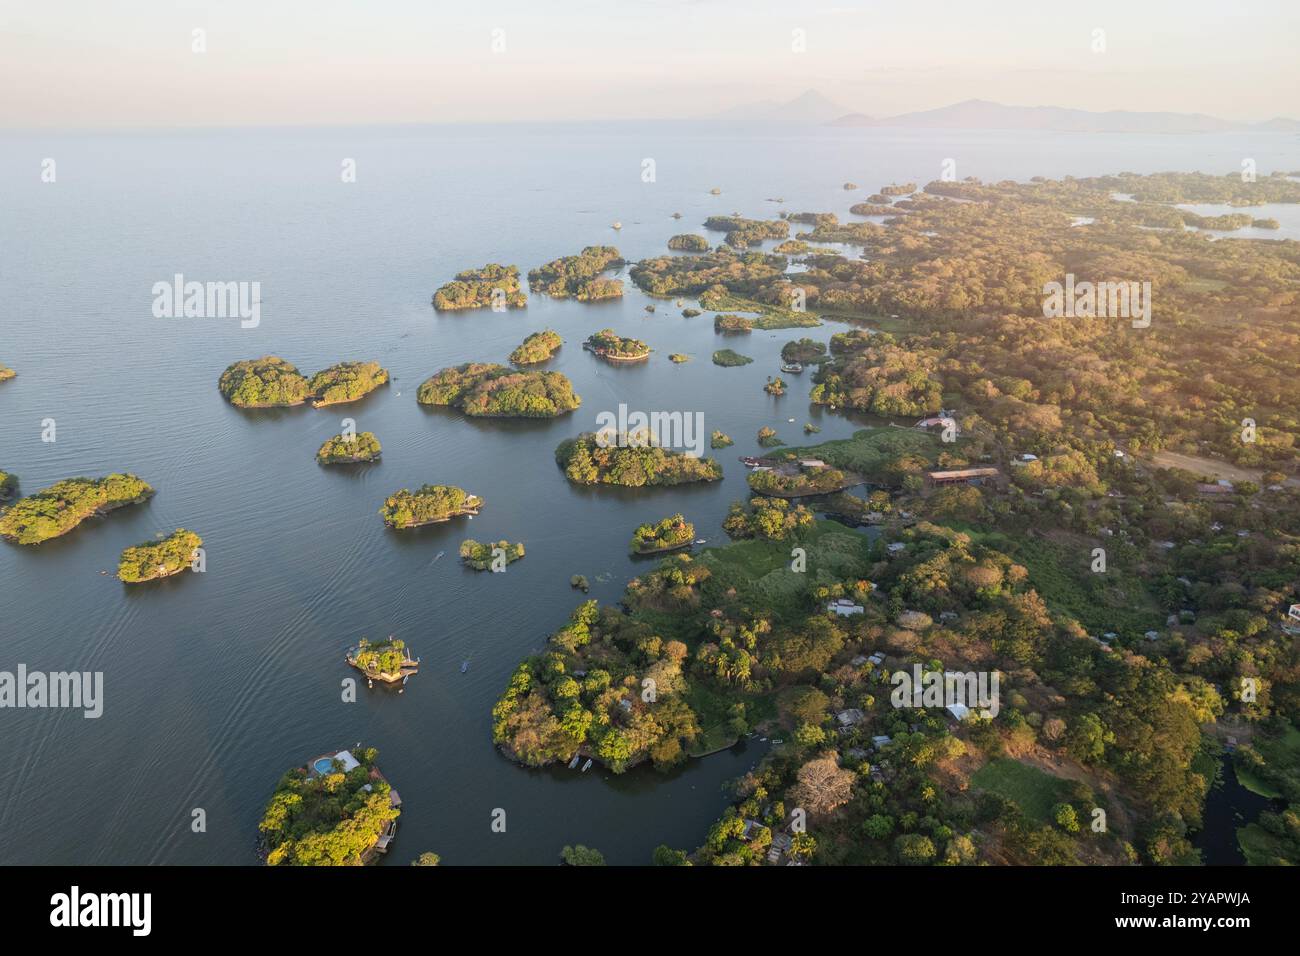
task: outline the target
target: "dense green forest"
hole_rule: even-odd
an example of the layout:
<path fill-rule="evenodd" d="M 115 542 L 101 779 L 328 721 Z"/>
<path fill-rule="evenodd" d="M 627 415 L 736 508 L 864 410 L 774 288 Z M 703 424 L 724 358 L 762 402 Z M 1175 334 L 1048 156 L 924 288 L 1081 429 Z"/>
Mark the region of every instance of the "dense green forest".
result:
<path fill-rule="evenodd" d="M 574 297 L 580 301 L 596 301 L 602 299 L 622 297 L 622 281 L 599 277 L 602 272 L 625 264 L 618 249 L 610 246 L 588 246 L 579 255 L 561 257 L 528 272 L 529 287 L 532 291 L 555 298 Z"/>
<path fill-rule="evenodd" d="M 568 413 L 579 407 L 582 399 L 573 392 L 570 380 L 563 373 L 513 369 L 506 366 L 483 363 L 467 363 L 437 372 L 418 387 L 417 399 L 421 404 L 452 406 L 471 416 L 539 418 L 554 417 Z"/>
<path fill-rule="evenodd" d="M 527 297 L 521 290 L 518 266 L 490 263 L 479 269 L 468 269 L 457 274 L 454 280 L 438 288 L 433 297 L 433 306 L 440 311 L 448 311 L 488 307 L 521 308 L 527 305 Z"/>
<path fill-rule="evenodd" d="M 604 443 L 593 433 L 584 433 L 576 438 L 564 440 L 556 449 L 556 460 L 568 480 L 577 484 L 610 484 L 631 487 L 673 485 L 692 482 L 721 480 L 722 467 L 714 459 L 694 457 L 686 453 L 661 448 L 641 436 L 619 436 L 618 440 Z"/>
<path fill-rule="evenodd" d="M 139 583 L 175 574 L 193 566 L 197 551 L 203 544 L 200 535 L 185 529 L 178 529 L 162 541 L 148 542 L 124 549 L 119 560 L 117 575 L 125 583 Z"/>
<path fill-rule="evenodd" d="M 388 382 L 389 378 L 388 371 L 375 362 L 342 362 L 316 373 L 309 379 L 307 387 L 315 405 L 327 405 L 355 401 Z"/>
<path fill-rule="evenodd" d="M 694 252 L 704 252 L 709 250 L 709 241 L 704 237 L 693 234 L 681 234 L 670 237 L 667 243 L 667 247 L 672 250 Z"/>
<path fill-rule="evenodd" d="M 246 408 L 299 405 L 308 399 L 310 391 L 308 381 L 294 365 L 277 356 L 268 355 L 257 359 L 236 362 L 223 371 L 218 382 L 219 392 L 234 406 Z"/>
<path fill-rule="evenodd" d="M 604 329 L 589 336 L 584 343 L 585 348 L 602 357 L 613 360 L 633 360 L 648 357 L 652 349 L 644 342 L 634 338 L 618 336 L 612 329 Z"/>
<path fill-rule="evenodd" d="M 17 501 L 0 514 L 0 536 L 20 544 L 37 544 L 70 532 L 86 519 L 124 506 L 143 502 L 154 494 L 154 489 L 133 474 L 115 474 L 94 479 L 82 477 L 67 479 Z"/>
<path fill-rule="evenodd" d="M 340 434 L 327 439 L 316 452 L 316 459 L 321 464 L 342 464 L 377 461 L 383 451 L 380 443 L 373 432 L 359 432 L 349 438 Z"/>
<path fill-rule="evenodd" d="M 559 334 L 549 329 L 528 335 L 519 346 L 510 353 L 509 360 L 512 364 L 521 365 L 536 364 L 549 360 L 562 344 L 562 340 Z"/>
<path fill-rule="evenodd" d="M 291 769 L 280 781 L 264 812 L 259 828 L 267 865 L 316 866 L 361 865 L 387 826 L 400 815 L 400 810 L 391 805 L 389 783 L 372 772 L 377 754 L 373 747 L 353 752 L 361 764 L 346 773 L 337 771 L 321 775 L 302 768 Z"/>
<path fill-rule="evenodd" d="M 481 543 L 472 539 L 466 539 L 460 546 L 459 553 L 462 560 L 466 565 L 480 571 L 493 569 L 494 562 L 498 562 L 500 567 L 521 559 L 526 555 L 523 543 L 514 543 L 504 540 L 493 542 Z"/>
<path fill-rule="evenodd" d="M 426 484 L 413 491 L 402 489 L 387 498 L 380 514 L 390 527 L 401 529 L 444 521 L 452 517 L 476 513 L 483 503 L 482 499 L 455 486 Z"/>
<path fill-rule="evenodd" d="M 644 554 L 670 550 L 690 545 L 695 539 L 695 527 L 679 513 L 656 522 L 644 523 L 636 528 L 629 549 L 635 554 Z"/>

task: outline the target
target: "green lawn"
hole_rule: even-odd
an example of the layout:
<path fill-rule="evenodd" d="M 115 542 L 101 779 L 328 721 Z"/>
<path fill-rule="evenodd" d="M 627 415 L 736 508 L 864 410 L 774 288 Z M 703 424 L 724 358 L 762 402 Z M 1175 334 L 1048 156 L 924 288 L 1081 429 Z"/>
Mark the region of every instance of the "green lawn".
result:
<path fill-rule="evenodd" d="M 708 548 L 696 559 L 710 569 L 712 576 L 705 589 L 708 595 L 717 596 L 734 586 L 742 599 L 773 610 L 780 618 L 803 617 L 809 612 L 809 591 L 820 585 L 837 583 L 847 578 L 865 577 L 870 561 L 868 556 L 871 543 L 867 537 L 834 521 L 820 520 L 798 537 L 780 541 L 760 539 L 737 541 L 723 548 Z M 806 572 L 791 571 L 791 551 L 795 546 L 804 547 L 807 557 Z"/>
<path fill-rule="evenodd" d="M 802 457 L 819 458 L 837 468 L 851 470 L 874 480 L 880 480 L 878 472 L 885 463 L 904 454 L 916 454 L 933 462 L 940 448 L 939 437 L 915 430 L 884 427 L 856 431 L 852 438 L 832 440 L 813 445 L 781 448 L 771 453 L 774 458 L 789 453 Z M 951 447 L 958 448 L 960 442 Z"/>
<path fill-rule="evenodd" d="M 697 716 L 702 735 L 686 750 L 693 757 L 705 755 L 734 744 L 738 739 L 731 727 L 731 707 L 738 701 L 745 703 L 747 721 L 751 727 L 774 716 L 776 712 L 773 694 L 757 695 L 737 693 L 726 696 L 717 693 L 704 684 L 697 681 L 687 692 L 686 699 Z"/>
<path fill-rule="evenodd" d="M 1242 766 L 1234 767 L 1238 782 L 1249 791 L 1270 799 L 1276 799 L 1282 797 L 1281 791 L 1265 781 L 1250 770 Z"/>
<path fill-rule="evenodd" d="M 1030 820 L 1041 825 L 1053 823 L 1052 808 L 1054 804 L 1065 801 L 1070 788 L 1069 782 L 1009 758 L 999 758 L 989 762 L 972 776 L 971 785 L 976 788 L 1000 794 L 1016 803 Z"/>
<path fill-rule="evenodd" d="M 1269 771 L 1284 777 L 1295 775 L 1300 767 L 1300 730 L 1288 723 L 1283 733 L 1272 737 L 1265 732 L 1256 733 L 1251 745 L 1262 756 Z M 1246 767 L 1239 760 L 1235 767 L 1239 782 L 1254 793 L 1270 798 L 1278 798 L 1284 796 L 1283 792 L 1270 780 Z"/>
<path fill-rule="evenodd" d="M 822 323 L 814 313 L 806 311 L 801 312 L 741 297 L 729 291 L 716 292 L 708 291 L 699 297 L 701 307 L 714 311 L 752 313 L 753 328 L 757 330 L 774 330 L 790 328 L 807 328 L 820 326 Z"/>
<path fill-rule="evenodd" d="M 1285 860 L 1285 855 L 1279 841 L 1255 822 L 1237 830 L 1238 843 L 1249 866 L 1269 866 L 1276 865 Z"/>

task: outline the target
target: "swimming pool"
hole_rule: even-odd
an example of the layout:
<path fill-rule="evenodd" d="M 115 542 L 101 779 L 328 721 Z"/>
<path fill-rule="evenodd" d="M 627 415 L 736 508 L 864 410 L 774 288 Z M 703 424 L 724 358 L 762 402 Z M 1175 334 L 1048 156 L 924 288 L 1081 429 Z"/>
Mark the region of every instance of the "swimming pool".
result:
<path fill-rule="evenodd" d="M 328 757 L 323 757 L 316 760 L 313 765 L 316 772 L 323 775 L 332 772 L 333 759 Z"/>

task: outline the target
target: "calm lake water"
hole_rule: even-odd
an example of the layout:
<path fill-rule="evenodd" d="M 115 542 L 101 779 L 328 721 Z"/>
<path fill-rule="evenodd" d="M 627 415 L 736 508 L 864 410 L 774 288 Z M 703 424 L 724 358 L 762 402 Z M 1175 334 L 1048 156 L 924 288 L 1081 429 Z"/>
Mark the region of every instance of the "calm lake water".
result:
<path fill-rule="evenodd" d="M 131 470 L 158 489 L 155 498 L 34 549 L 0 544 L 0 669 L 104 671 L 105 713 L 0 710 L 0 863 L 253 864 L 260 811 L 281 773 L 332 747 L 372 744 L 405 805 L 390 865 L 433 849 L 449 864 L 554 864 L 564 843 L 586 842 L 619 864 L 647 863 L 657 843 L 693 848 L 726 802 L 722 787 L 763 755 L 757 741 L 669 774 L 527 771 L 504 760 L 490 744 L 490 707 L 519 659 L 538 648 L 581 598 L 566 583 L 575 572 L 592 579 L 592 597 L 613 602 L 638 569 L 625 553 L 634 526 L 682 510 L 713 545 L 729 503 L 747 493 L 740 455 L 757 453 L 756 430 L 766 424 L 796 442 L 806 420 L 821 425 L 821 439 L 849 436 L 855 423 L 809 407 L 807 373 L 783 399 L 761 392 L 786 340 L 806 334 L 824 341 L 843 325 L 726 339 L 713 335 L 710 312 L 690 320 L 662 300 L 653 315 L 632 285 L 621 302 L 589 305 L 532 297 L 526 311 L 434 314 L 431 291 L 461 269 L 496 260 L 526 269 L 589 244 L 615 243 L 630 260 L 660 253 L 672 233 L 696 230 L 710 213 L 840 212 L 885 183 L 936 179 L 944 158 L 956 158 L 958 174 L 995 179 L 1174 169 L 1234 170 L 1250 155 L 1262 170 L 1300 167 L 1298 139 L 1287 135 L 1156 137 L 825 129 L 798 131 L 678 124 L 607 124 L 587 126 L 220 131 L 120 134 L 5 134 L 0 137 L 0 360 L 20 373 L 0 389 L 0 468 L 17 473 L 27 494 L 65 477 Z M 554 464 L 553 448 L 623 402 L 633 409 L 699 411 L 738 442 L 719 454 L 726 480 L 705 487 L 637 492 L 572 488 Z M 482 422 L 416 405 L 416 386 L 436 369 L 469 360 L 501 361 L 530 330 L 554 327 L 567 342 L 550 367 L 569 375 L 584 403 L 576 414 L 551 422 Z M 380 360 L 395 376 L 391 386 L 350 407 L 242 413 L 220 399 L 215 380 L 230 362 L 275 352 L 309 372 L 341 360 Z M 263 300 L 261 326 L 242 330 L 235 319 L 154 319 L 151 286 L 180 273 L 193 280 L 260 281 Z M 403 695 L 362 689 L 357 703 L 341 702 L 342 650 L 360 636 L 406 638 L 425 665 Z M 389 492 L 427 482 L 458 484 L 487 499 L 480 517 L 401 535 L 386 531 L 376 512 Z M 209 569 L 129 590 L 110 575 L 121 549 L 183 526 L 204 536 Z M 312 455 L 347 416 L 383 441 L 383 463 L 350 470 L 317 468 Z M 646 365 L 613 368 L 581 350 L 580 340 L 604 326 L 646 340 L 657 351 Z M 456 549 L 469 537 L 524 541 L 528 556 L 500 575 L 463 570 Z M 715 368 L 709 353 L 730 346 L 757 360 L 745 368 Z M 507 810 L 507 833 L 490 832 L 493 809 Z M 339 181 L 344 159 L 356 159 L 357 182 Z M 56 160 L 57 182 L 40 182 L 43 159 Z M 193 809 L 206 811 L 207 833 L 190 831 Z M 642 159 L 655 159 L 656 182 L 642 182 Z M 55 419 L 57 441 L 41 442 L 44 419 Z M 679 367 L 666 360 L 672 350 L 695 357 Z"/>
<path fill-rule="evenodd" d="M 1192 844 L 1200 850 L 1205 865 L 1246 865 L 1246 859 L 1237 836 L 1238 829 L 1256 821 L 1260 813 L 1268 809 L 1281 810 L 1281 802 L 1257 794 L 1243 786 L 1238 779 L 1231 757 L 1226 755 L 1221 762 L 1219 776 L 1206 798 L 1203 814 L 1203 828 L 1192 835 Z"/>

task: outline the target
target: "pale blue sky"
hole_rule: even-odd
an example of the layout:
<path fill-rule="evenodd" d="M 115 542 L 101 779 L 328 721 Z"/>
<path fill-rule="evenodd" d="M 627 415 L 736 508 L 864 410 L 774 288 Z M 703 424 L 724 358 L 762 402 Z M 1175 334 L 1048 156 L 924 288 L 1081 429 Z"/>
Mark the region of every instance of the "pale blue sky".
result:
<path fill-rule="evenodd" d="M 1019 105 L 1202 112 L 1242 121 L 1300 114 L 1300 5 L 1291 0 L 1067 2 L 1040 0 L 797 3 L 763 0 L 535 0 L 531 2 L 376 0 L 224 0 L 217 2 L 70 0 L 0 0 L 0 127 L 310 124 L 699 116 L 756 100 L 787 99 L 814 87 L 851 110 L 882 116 L 979 97 Z M 206 29 L 207 53 L 191 52 L 193 29 Z M 1093 28 L 1105 29 L 1106 53 L 1091 52 Z M 504 30 L 505 51 L 492 52 L 493 29 Z M 806 53 L 791 50 L 796 28 L 806 35 Z"/>

